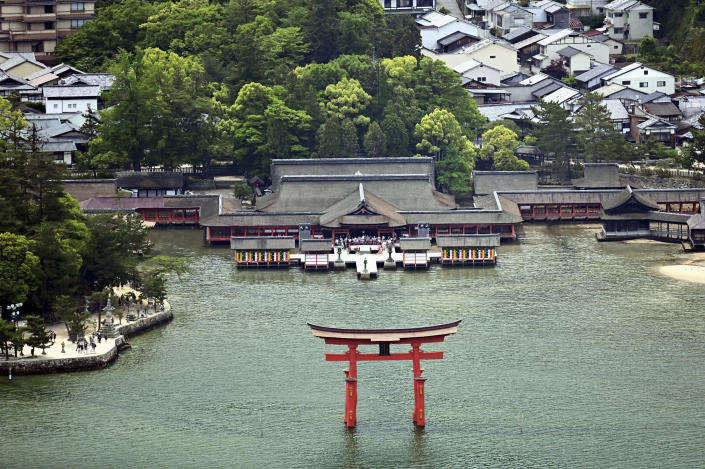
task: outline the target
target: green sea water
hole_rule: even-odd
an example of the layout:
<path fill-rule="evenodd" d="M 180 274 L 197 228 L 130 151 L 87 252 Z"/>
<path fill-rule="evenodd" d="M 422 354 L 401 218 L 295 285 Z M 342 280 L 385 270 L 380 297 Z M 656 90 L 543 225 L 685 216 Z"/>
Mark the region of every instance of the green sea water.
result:
<path fill-rule="evenodd" d="M 172 323 L 130 340 L 132 346 L 110 369 L 60 375 L 0 378 L 0 468 L 78 467 L 460 467 L 704 467 L 705 456 L 705 287 L 660 276 L 656 267 L 686 260 L 676 245 L 596 243 L 592 230 L 580 225 L 526 225 L 518 243 L 501 246 L 497 267 L 466 269 L 433 267 L 427 272 L 380 271 L 378 280 L 359 282 L 354 272 L 306 273 L 298 269 L 266 271 L 236 270 L 229 249 L 203 247 L 198 230 L 155 231 L 151 237 L 160 253 L 187 258 L 192 272 L 169 283 L 169 297 L 176 316 Z M 358 366 L 358 428 L 349 431 L 343 425 L 344 363 L 324 362 L 324 353 L 342 350 L 313 337 L 306 323 L 344 327 L 412 327 L 462 320 L 458 333 L 424 349 L 447 351 L 444 360 L 425 361 L 427 427 L 416 431 L 411 419 L 413 382 L 410 362 L 365 362 Z"/>

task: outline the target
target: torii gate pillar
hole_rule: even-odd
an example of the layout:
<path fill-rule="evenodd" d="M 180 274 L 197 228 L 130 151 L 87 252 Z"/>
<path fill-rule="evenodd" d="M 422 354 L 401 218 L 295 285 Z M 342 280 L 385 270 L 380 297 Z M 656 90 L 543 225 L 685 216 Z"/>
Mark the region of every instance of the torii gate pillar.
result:
<path fill-rule="evenodd" d="M 427 327 L 404 329 L 375 329 L 371 330 L 331 328 L 309 324 L 315 336 L 324 338 L 326 344 L 345 345 L 349 348 L 345 353 L 331 354 L 326 354 L 326 361 L 348 361 L 349 367 L 345 372 L 345 407 L 344 422 L 349 429 L 356 426 L 357 387 L 357 361 L 367 361 L 412 360 L 414 391 L 414 408 L 412 416 L 415 424 L 420 427 L 425 427 L 426 417 L 424 400 L 425 396 L 424 386 L 426 378 L 422 377 L 423 370 L 421 364 L 421 359 L 443 359 L 443 352 L 425 352 L 420 348 L 422 343 L 437 342 L 442 342 L 446 336 L 457 332 L 459 321 L 451 323 Z M 398 344 L 411 344 L 411 350 L 405 353 L 390 353 L 390 347 L 391 343 Z M 359 345 L 379 345 L 379 354 L 360 353 L 357 349 Z"/>

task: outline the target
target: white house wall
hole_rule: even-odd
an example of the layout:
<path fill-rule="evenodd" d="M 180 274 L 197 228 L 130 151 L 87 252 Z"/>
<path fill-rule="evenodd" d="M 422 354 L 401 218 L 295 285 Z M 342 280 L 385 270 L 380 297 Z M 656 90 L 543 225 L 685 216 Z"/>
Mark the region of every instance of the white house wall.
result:
<path fill-rule="evenodd" d="M 97 98 L 76 98 L 66 99 L 46 98 L 45 102 L 46 112 L 48 114 L 73 113 L 84 113 L 88 111 L 89 105 L 91 110 L 96 110 L 98 107 Z"/>
<path fill-rule="evenodd" d="M 671 96 L 675 91 L 675 77 L 652 69 L 648 69 L 648 75 L 644 74 L 644 69 L 639 68 L 635 70 L 625 73 L 612 79 L 607 83 L 615 83 L 648 94 L 659 91 Z"/>
<path fill-rule="evenodd" d="M 474 59 L 485 64 L 493 67 L 499 69 L 501 75 L 521 71 L 517 59 L 517 51 L 509 49 L 503 46 L 495 44 L 491 44 L 471 53 L 447 53 L 439 54 L 426 51 L 422 52 L 425 56 L 444 61 L 451 68 L 466 62 L 470 59 Z"/>
<path fill-rule="evenodd" d="M 501 76 L 500 71 L 489 67 L 482 66 L 478 66 L 470 70 L 469 70 L 462 74 L 464 77 L 475 80 L 479 82 L 491 84 L 499 86 L 500 84 Z"/>
<path fill-rule="evenodd" d="M 438 50 L 439 46 L 437 41 L 456 32 L 461 32 L 482 38 L 483 38 L 488 34 L 476 26 L 461 20 L 457 20 L 439 28 L 420 29 L 421 38 L 423 47 L 430 50 Z"/>

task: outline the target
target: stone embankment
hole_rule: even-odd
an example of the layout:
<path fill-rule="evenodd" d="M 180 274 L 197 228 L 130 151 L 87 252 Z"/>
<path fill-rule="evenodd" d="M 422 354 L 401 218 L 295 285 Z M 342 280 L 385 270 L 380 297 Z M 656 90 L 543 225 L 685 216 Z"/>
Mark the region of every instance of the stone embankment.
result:
<path fill-rule="evenodd" d="M 70 353 L 65 357 L 60 356 L 44 357 L 39 350 L 35 350 L 35 358 L 25 357 L 18 359 L 5 360 L 0 357 L 0 376 L 8 376 L 10 372 L 14 375 L 44 374 L 101 369 L 111 365 L 117 358 L 120 350 L 127 345 L 126 337 L 130 337 L 146 331 L 172 320 L 174 316 L 170 307 L 163 310 L 129 323 L 115 327 L 120 334 L 114 339 L 107 339 L 103 342 L 108 347 L 101 347 L 97 353 L 86 353 L 80 354 Z M 73 343 L 67 343 L 66 347 L 72 347 Z"/>

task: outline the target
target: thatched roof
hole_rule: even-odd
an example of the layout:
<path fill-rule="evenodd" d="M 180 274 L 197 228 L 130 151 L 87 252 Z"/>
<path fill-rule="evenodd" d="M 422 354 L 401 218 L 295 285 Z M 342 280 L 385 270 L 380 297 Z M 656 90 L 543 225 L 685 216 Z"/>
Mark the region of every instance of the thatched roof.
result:
<path fill-rule="evenodd" d="M 277 191 L 282 176 L 326 175 L 353 175 L 357 174 L 366 175 L 397 174 L 422 174 L 434 176 L 434 166 L 432 158 L 422 157 L 411 157 L 409 158 L 334 158 L 312 159 L 276 159 L 272 160 L 271 168 L 272 190 Z"/>
<path fill-rule="evenodd" d="M 231 249 L 236 250 L 290 250 L 294 248 L 295 244 L 294 238 L 290 236 L 284 237 L 231 237 L 230 243 Z"/>
<path fill-rule="evenodd" d="M 500 234 L 469 234 L 465 235 L 436 235 L 436 244 L 440 247 L 450 247 L 454 248 L 459 247 L 495 247 L 500 245 Z"/>
<path fill-rule="evenodd" d="M 659 205 L 648 198 L 634 192 L 629 185 L 627 188 L 614 197 L 603 202 L 602 205 L 603 210 L 606 214 L 610 215 L 618 213 L 640 213 L 647 212 L 652 210 L 657 211 L 659 210 Z"/>
<path fill-rule="evenodd" d="M 115 179 L 96 179 L 90 180 L 66 180 L 62 181 L 63 189 L 79 202 L 95 197 L 111 197 L 116 195 L 116 190 Z"/>
<path fill-rule="evenodd" d="M 299 239 L 299 247 L 300 251 L 305 252 L 330 252 L 332 249 L 333 243 L 332 239 Z"/>
<path fill-rule="evenodd" d="M 128 189 L 172 189 L 183 188 L 184 182 L 183 173 L 177 172 L 119 172 L 117 176 L 116 186 L 121 188 Z"/>
<path fill-rule="evenodd" d="M 473 176 L 474 190 L 475 194 L 490 194 L 496 191 L 529 190 L 536 190 L 538 186 L 538 177 L 536 171 L 473 171 Z"/>
<path fill-rule="evenodd" d="M 349 195 L 333 205 L 320 217 L 320 225 L 328 227 L 338 227 L 342 225 L 354 225 L 383 224 L 393 227 L 406 225 L 406 218 L 398 213 L 399 208 L 370 192 L 360 183 L 357 190 L 352 191 Z"/>
<path fill-rule="evenodd" d="M 573 185 L 577 188 L 597 189 L 604 188 L 621 188 L 625 185 L 620 182 L 618 174 L 618 165 L 615 163 L 586 163 L 584 166 L 584 178 L 573 180 Z"/>
<path fill-rule="evenodd" d="M 431 238 L 401 238 L 399 241 L 400 247 L 402 251 L 417 250 L 429 250 L 431 247 Z"/>
<path fill-rule="evenodd" d="M 430 210 L 453 209 L 455 205 L 449 205 L 448 198 L 438 197 L 433 185 L 431 176 L 424 174 L 383 174 L 385 175 L 282 176 L 279 188 L 272 196 L 258 199 L 257 210 L 267 212 L 312 212 L 323 213 L 357 189 L 360 183 L 368 190 L 381 199 L 402 210 Z"/>

